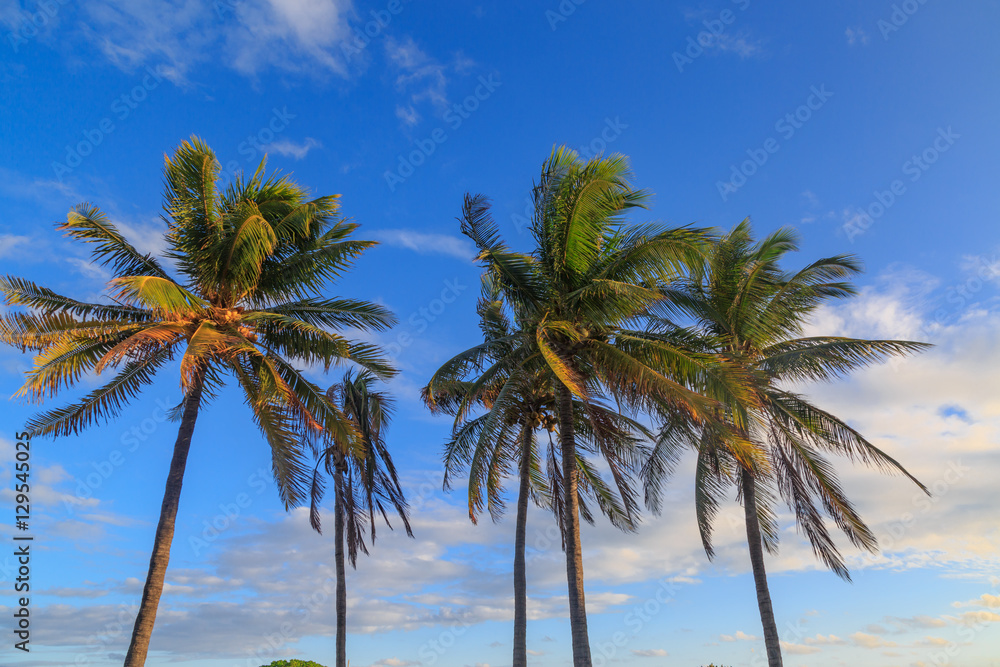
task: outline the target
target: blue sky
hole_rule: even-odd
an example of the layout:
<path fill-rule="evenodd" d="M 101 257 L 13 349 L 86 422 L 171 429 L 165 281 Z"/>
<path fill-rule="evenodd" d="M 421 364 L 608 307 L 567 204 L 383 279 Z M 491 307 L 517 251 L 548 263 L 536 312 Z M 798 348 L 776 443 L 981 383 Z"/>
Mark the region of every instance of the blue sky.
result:
<path fill-rule="evenodd" d="M 404 371 L 391 387 L 400 403 L 390 442 L 414 507 L 415 540 L 387 532 L 349 578 L 352 665 L 509 665 L 512 523 L 469 525 L 461 492 L 441 494 L 438 460 L 449 423 L 425 414 L 415 393 L 438 364 L 476 341 L 477 270 L 455 220 L 464 192 L 490 195 L 502 230 L 515 246 L 529 242 L 521 219 L 532 180 L 554 144 L 629 155 L 639 185 L 655 193 L 652 209 L 635 219 L 728 228 L 750 215 L 759 234 L 790 224 L 803 236 L 796 264 L 844 251 L 858 253 L 867 265 L 859 298 L 822 310 L 810 328 L 828 334 L 909 338 L 936 343 L 932 352 L 830 385 L 802 388 L 893 453 L 936 492 L 927 502 L 902 481 L 842 466 L 844 483 L 879 536 L 884 550 L 877 558 L 850 552 L 856 581 L 848 585 L 820 568 L 786 516 L 781 554 L 767 561 L 787 663 L 793 667 L 953 665 L 995 667 L 1000 650 L 1000 586 L 996 443 L 1000 441 L 1000 327 L 997 157 L 1000 153 L 999 3 L 995 0 L 808 3 L 745 0 L 681 3 L 556 0 L 529 3 L 307 0 L 0 2 L 0 267 L 78 298 L 95 298 L 108 276 L 53 230 L 72 205 L 86 200 L 101 206 L 142 249 L 160 250 L 162 156 L 193 133 L 213 146 L 227 171 L 252 169 L 262 157 L 318 194 L 341 193 L 343 212 L 361 224 L 360 236 L 381 241 L 336 288 L 336 293 L 380 301 L 397 313 L 401 325 L 380 337 Z M 226 393 L 199 418 L 149 665 L 256 666 L 284 656 L 333 662 L 332 544 L 310 531 L 303 511 L 284 513 L 268 474 L 268 452 L 236 393 Z M 145 571 L 175 430 L 159 406 L 178 402 L 177 381 L 169 373 L 115 422 L 79 436 L 34 443 L 34 649 L 15 665 L 114 665 L 122 658 Z M 583 531 L 594 658 L 608 665 L 759 665 L 763 646 L 737 504 L 723 512 L 717 561 L 708 564 L 696 538 L 689 461 L 679 472 L 664 513 L 627 538 L 604 524 Z M 550 518 L 535 510 L 529 518 L 529 646 L 538 665 L 569 664 L 564 571 Z M 34 406 L 0 402 L 0 501 L 11 516 L 13 437 Z M 12 350 L 1 350 L 0 393 L 13 395 L 30 360 Z M 10 604 L 10 561 L 0 557 L 5 606 Z"/>

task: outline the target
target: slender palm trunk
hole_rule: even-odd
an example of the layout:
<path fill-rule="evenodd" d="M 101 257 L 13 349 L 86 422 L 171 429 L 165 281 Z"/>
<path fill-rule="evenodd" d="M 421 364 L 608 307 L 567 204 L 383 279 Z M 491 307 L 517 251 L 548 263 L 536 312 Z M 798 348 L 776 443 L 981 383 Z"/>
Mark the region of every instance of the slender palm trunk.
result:
<path fill-rule="evenodd" d="M 338 467 L 335 477 L 335 531 L 336 535 L 335 556 L 335 562 L 337 578 L 336 593 L 336 667 L 346 667 L 346 617 L 347 613 L 346 594 L 346 580 L 344 546 L 344 537 L 345 523 L 343 493 L 343 473 Z"/>
<path fill-rule="evenodd" d="M 754 484 L 752 474 L 744 469 L 742 473 L 742 486 L 744 501 L 747 536 L 758 602 L 763 629 L 769 667 L 783 667 L 778 633 L 767 583 L 762 543 L 756 505 Z"/>
<path fill-rule="evenodd" d="M 564 484 L 564 533 L 567 570 L 569 608 L 572 638 L 573 662 L 574 667 L 592 667 L 592 663 L 587 624 L 584 588 L 584 579 L 580 530 L 578 487 L 578 469 L 576 460 L 574 424 L 571 393 L 563 384 L 557 383 L 556 390 Z"/>
<path fill-rule="evenodd" d="M 142 667 L 145 663 L 170 556 L 170 552 L 189 449 L 199 409 L 203 386 L 203 374 L 195 376 L 192 387 L 185 399 L 182 418 L 175 445 L 168 475 L 147 576 L 124 667 Z"/>
<path fill-rule="evenodd" d="M 525 537 L 529 494 L 531 448 L 533 439 L 532 427 L 526 424 L 523 428 L 520 468 L 520 482 L 517 506 L 515 540 L 514 575 L 514 620 L 513 667 L 526 667 L 527 663 L 526 654 L 526 576 L 525 555 L 526 541 Z"/>

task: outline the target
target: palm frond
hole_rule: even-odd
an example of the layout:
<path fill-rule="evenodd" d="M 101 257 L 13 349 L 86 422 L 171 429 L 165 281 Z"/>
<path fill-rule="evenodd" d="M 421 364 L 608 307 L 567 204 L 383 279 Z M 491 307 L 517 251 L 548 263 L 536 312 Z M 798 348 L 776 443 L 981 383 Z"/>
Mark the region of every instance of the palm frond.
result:
<path fill-rule="evenodd" d="M 26 428 L 34 435 L 64 436 L 79 433 L 82 429 L 95 424 L 106 423 L 119 415 L 129 401 L 137 397 L 143 387 L 152 383 L 156 372 L 172 357 L 172 351 L 167 347 L 149 356 L 126 364 L 122 370 L 104 386 L 88 394 L 78 402 L 34 416 L 26 422 Z"/>
<path fill-rule="evenodd" d="M 170 278 L 157 260 L 151 254 L 139 252 L 107 218 L 103 211 L 84 202 L 68 213 L 67 222 L 56 228 L 60 231 L 64 231 L 72 238 L 92 245 L 92 256 L 101 266 L 110 266 L 115 277 L 138 276 L 156 276 L 170 281 Z"/>

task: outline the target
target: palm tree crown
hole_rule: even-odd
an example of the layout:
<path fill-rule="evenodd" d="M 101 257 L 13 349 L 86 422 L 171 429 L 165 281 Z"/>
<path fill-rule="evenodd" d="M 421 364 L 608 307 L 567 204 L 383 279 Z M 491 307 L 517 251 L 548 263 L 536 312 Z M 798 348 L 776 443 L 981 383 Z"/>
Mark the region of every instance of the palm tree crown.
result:
<path fill-rule="evenodd" d="M 336 596 L 336 667 L 346 667 L 347 613 L 345 558 L 344 548 L 346 543 L 348 560 L 355 569 L 359 552 L 368 553 L 365 535 L 367 525 L 372 544 L 376 537 L 376 518 L 379 514 L 391 529 L 388 513 L 393 512 L 399 515 L 408 536 L 413 537 L 408 514 L 408 506 L 399 482 L 396 469 L 386 445 L 385 434 L 392 414 L 392 400 L 388 395 L 375 389 L 376 378 L 372 372 L 348 370 L 341 381 L 328 389 L 327 398 L 354 426 L 355 435 L 347 440 L 325 430 L 320 437 L 323 447 L 314 470 L 311 491 L 310 523 L 314 530 L 321 532 L 319 507 L 325 491 L 323 471 L 332 476 L 334 484 Z"/>
<path fill-rule="evenodd" d="M 27 307 L 0 318 L 0 341 L 37 352 L 20 395 L 37 402 L 75 384 L 85 374 L 99 375 L 111 367 L 119 372 L 106 383 L 73 404 L 34 416 L 26 425 L 33 434 L 66 435 L 114 417 L 171 361 L 179 358 L 181 428 L 175 448 L 142 603 L 125 665 L 143 665 L 165 573 L 188 450 L 202 397 L 212 398 L 229 374 L 236 378 L 252 415 L 271 448 L 274 474 L 285 506 L 301 503 L 309 492 L 310 470 L 301 443 L 308 434 L 321 430 L 349 439 L 355 433 L 352 424 L 296 366 L 352 361 L 386 378 L 394 372 L 374 346 L 350 341 L 331 329 L 347 326 L 379 330 L 391 326 L 394 317 L 382 307 L 360 300 L 323 298 L 322 291 L 373 243 L 348 239 L 357 226 L 340 218 L 337 197 L 308 198 L 306 191 L 283 176 L 264 177 L 264 161 L 251 177 L 237 180 L 219 191 L 219 164 L 209 147 L 194 137 L 164 161 L 167 258 L 176 265 L 177 279 L 158 258 L 137 251 L 98 208 L 85 204 L 74 209 L 60 229 L 90 247 L 95 261 L 113 271 L 105 303 L 83 303 L 18 277 L 0 276 L 0 290 L 7 304 Z"/>
<path fill-rule="evenodd" d="M 744 502 L 748 532 L 771 665 L 781 664 L 760 549 L 777 552 L 778 532 L 775 503 L 779 495 L 794 513 L 798 527 L 806 534 L 815 554 L 838 575 L 849 580 L 849 573 L 825 521 L 824 512 L 855 546 L 874 551 L 878 547 L 874 536 L 843 491 L 827 455 L 843 456 L 887 472 L 902 473 L 926 491 L 899 463 L 842 420 L 820 408 L 788 387 L 796 382 L 833 380 L 855 369 L 929 347 L 924 343 L 890 340 L 866 340 L 829 336 L 801 336 L 815 309 L 828 300 L 852 296 L 856 290 L 847 280 L 861 270 L 857 259 L 844 255 L 820 259 L 791 274 L 778 267 L 783 255 L 798 248 L 794 232 L 782 228 L 756 244 L 746 220 L 711 247 L 706 263 L 666 290 L 660 309 L 665 316 L 656 325 L 663 330 L 676 330 L 675 316 L 690 320 L 705 350 L 745 370 L 746 400 L 721 397 L 716 429 L 683 422 L 667 422 L 650 462 L 661 456 L 672 458 L 681 447 L 690 446 L 697 448 L 696 510 L 699 529 L 706 553 L 713 557 L 712 528 L 721 503 L 734 485 Z"/>
<path fill-rule="evenodd" d="M 517 402 L 522 382 L 542 371 L 551 375 L 560 445 L 564 504 L 564 523 L 574 660 L 577 667 L 591 664 L 583 592 L 582 554 L 579 536 L 579 486 L 582 472 L 578 465 L 575 397 L 589 422 L 597 423 L 596 408 L 604 395 L 630 410 L 674 407 L 701 414 L 711 402 L 692 389 L 716 381 L 714 360 L 679 347 L 672 338 L 641 327 L 650 307 L 664 297 L 658 288 L 698 259 L 708 234 L 699 230 L 625 224 L 627 212 L 643 206 L 649 195 L 633 188 L 626 160 L 620 155 L 583 162 L 574 152 L 558 147 L 543 166 L 541 177 L 533 190 L 534 211 L 531 231 L 535 246 L 530 254 L 512 251 L 501 239 L 484 196 L 467 196 L 462 217 L 463 231 L 476 243 L 484 270 L 484 298 L 502 302 L 518 322 L 512 351 L 495 360 L 488 358 L 494 346 L 484 343 L 451 360 L 443 369 L 445 377 L 461 377 L 465 368 L 484 367 L 457 413 L 461 417 L 474 403 L 480 388 L 502 379 L 483 427 L 482 439 L 497 441 L 503 418 Z M 428 387 L 434 394 L 436 376 Z"/>

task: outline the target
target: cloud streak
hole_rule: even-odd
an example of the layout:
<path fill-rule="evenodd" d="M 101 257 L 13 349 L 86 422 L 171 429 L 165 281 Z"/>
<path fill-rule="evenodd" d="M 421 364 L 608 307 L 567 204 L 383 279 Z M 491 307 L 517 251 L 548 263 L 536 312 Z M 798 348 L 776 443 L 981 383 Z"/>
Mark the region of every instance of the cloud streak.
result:
<path fill-rule="evenodd" d="M 390 246 L 412 250 L 420 254 L 442 254 L 469 261 L 473 259 L 476 254 L 474 246 L 465 238 L 442 234 L 420 232 L 406 229 L 386 229 L 373 232 L 374 238 Z"/>

